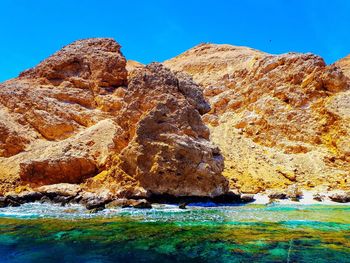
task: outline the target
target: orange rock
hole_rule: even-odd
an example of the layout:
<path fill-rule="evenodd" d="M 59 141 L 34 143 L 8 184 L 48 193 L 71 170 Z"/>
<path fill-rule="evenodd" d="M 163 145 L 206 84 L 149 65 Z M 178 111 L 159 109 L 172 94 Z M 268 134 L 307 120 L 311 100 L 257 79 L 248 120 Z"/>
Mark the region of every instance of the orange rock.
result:
<path fill-rule="evenodd" d="M 222 175 L 223 159 L 218 148 L 208 141 L 209 131 L 202 121 L 200 115 L 210 111 L 209 104 L 205 100 L 199 87 L 189 77 L 182 74 L 174 74 L 159 64 L 152 64 L 146 67 L 136 65 L 129 77 L 126 68 L 126 61 L 120 51 L 120 47 L 113 39 L 88 39 L 75 42 L 67 46 L 35 67 L 22 73 L 19 77 L 0 84 L 0 171 L 0 192 L 7 192 L 15 189 L 45 186 L 49 184 L 81 184 L 84 196 L 97 195 L 105 198 L 122 197 L 139 197 L 155 194 L 215 196 L 225 193 L 228 189 L 228 182 Z"/>
<path fill-rule="evenodd" d="M 227 45 L 201 44 L 164 63 L 170 69 L 190 74 L 196 82 L 200 84 L 213 110 L 202 117 L 211 129 L 211 140 L 220 147 L 225 158 L 225 168 L 224 175 L 229 178 L 231 187 L 239 187 L 242 191 L 251 192 L 261 191 L 267 188 L 286 188 L 295 181 L 304 188 L 327 186 L 331 188 L 350 188 L 350 157 L 349 80 L 345 75 L 350 73 L 348 58 L 340 61 L 337 65 L 343 68 L 344 72 L 337 66 L 327 66 L 321 57 L 311 54 L 290 53 L 281 55 L 272 55 L 248 48 Z M 331 165 L 328 161 L 329 157 L 335 160 Z"/>

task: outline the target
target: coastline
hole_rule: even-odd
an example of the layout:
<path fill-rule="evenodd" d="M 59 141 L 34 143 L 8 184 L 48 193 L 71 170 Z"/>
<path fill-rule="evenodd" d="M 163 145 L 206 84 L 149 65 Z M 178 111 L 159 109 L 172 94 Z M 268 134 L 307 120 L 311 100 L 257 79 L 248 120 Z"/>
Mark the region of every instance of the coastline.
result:
<path fill-rule="evenodd" d="M 272 201 L 268 196 L 268 194 L 255 194 L 254 196 L 255 200 L 251 203 L 258 204 L 267 204 L 276 203 L 286 205 L 294 204 L 305 205 L 318 205 L 316 204 L 325 205 L 346 205 L 350 206 L 350 202 L 340 202 L 332 201 L 329 196 L 333 195 L 339 192 L 339 191 L 320 192 L 318 191 L 303 191 L 301 197 L 297 200 L 299 201 L 295 201 L 288 199 L 275 199 Z M 315 195 L 319 195 L 324 197 L 323 200 L 319 201 L 314 199 Z"/>
<path fill-rule="evenodd" d="M 102 199 L 98 196 L 93 196 L 88 200 L 79 200 L 78 195 L 69 197 L 67 196 L 54 195 L 51 191 L 49 195 L 44 194 L 46 193 L 27 192 L 25 199 L 23 194 L 15 195 L 11 195 L 4 197 L 12 201 L 6 205 L 0 206 L 0 217 L 23 215 L 24 218 L 31 217 L 33 213 L 40 217 L 52 216 L 56 217 L 73 215 L 78 217 L 82 216 L 87 218 L 94 217 L 93 215 L 111 215 L 125 212 L 137 214 L 149 211 L 189 211 L 199 209 L 216 209 L 229 210 L 235 207 L 246 207 L 248 208 L 256 206 L 261 208 L 266 207 L 282 206 L 290 207 L 317 206 L 350 207 L 350 202 L 335 202 L 329 197 L 339 193 L 339 191 L 332 191 L 321 193 L 318 191 L 304 191 L 299 193 L 298 198 L 294 199 L 283 195 L 281 199 L 275 198 L 271 198 L 271 193 L 243 194 L 238 193 L 214 198 L 204 197 L 186 197 L 154 196 L 149 198 L 135 199 Z M 321 196 L 323 199 L 315 200 L 315 196 Z M 275 196 L 281 195 L 274 192 Z M 345 195 L 349 192 L 341 192 Z"/>

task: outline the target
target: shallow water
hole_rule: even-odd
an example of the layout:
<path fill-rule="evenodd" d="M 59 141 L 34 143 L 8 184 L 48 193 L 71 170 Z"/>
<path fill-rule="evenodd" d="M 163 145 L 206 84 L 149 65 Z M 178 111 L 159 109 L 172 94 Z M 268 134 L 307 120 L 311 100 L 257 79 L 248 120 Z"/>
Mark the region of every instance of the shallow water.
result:
<path fill-rule="evenodd" d="M 77 206 L 62 207 L 53 205 L 35 204 L 27 204 L 20 207 L 0 209 L 0 262 L 168 262 L 350 262 L 350 206 L 302 205 L 255 205 L 210 207 L 192 206 L 185 210 L 181 210 L 174 206 L 164 206 L 160 205 L 153 209 L 146 210 L 126 209 L 106 210 L 96 214 L 89 214 L 83 207 Z"/>

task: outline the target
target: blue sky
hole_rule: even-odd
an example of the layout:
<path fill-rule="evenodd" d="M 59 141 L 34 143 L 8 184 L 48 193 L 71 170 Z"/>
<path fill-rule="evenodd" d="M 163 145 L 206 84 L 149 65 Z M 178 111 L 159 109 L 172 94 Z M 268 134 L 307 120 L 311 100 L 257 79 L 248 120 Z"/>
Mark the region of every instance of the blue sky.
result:
<path fill-rule="evenodd" d="M 324 57 L 327 63 L 332 63 L 350 53 L 350 0 L 267 0 L 263 1 L 253 0 L 167 0 L 129 1 L 91 0 L 0 0 L 0 81 L 15 77 L 23 70 L 32 67 L 65 45 L 77 39 L 92 37 L 113 37 L 123 46 L 122 51 L 127 58 L 146 63 L 168 59 L 202 42 L 223 43 L 248 46 L 271 53 L 277 54 L 291 51 L 315 53 Z"/>

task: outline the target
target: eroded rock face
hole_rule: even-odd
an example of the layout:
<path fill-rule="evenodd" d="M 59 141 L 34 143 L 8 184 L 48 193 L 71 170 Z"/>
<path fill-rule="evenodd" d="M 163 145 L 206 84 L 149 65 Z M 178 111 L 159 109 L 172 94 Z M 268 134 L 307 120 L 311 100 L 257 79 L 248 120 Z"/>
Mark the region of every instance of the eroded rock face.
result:
<path fill-rule="evenodd" d="M 348 189 L 350 185 L 350 101 L 349 80 L 339 66 L 327 66 L 321 57 L 310 54 L 289 53 L 275 56 L 248 48 L 225 45 L 202 44 L 164 63 L 170 69 L 190 74 L 196 82 L 200 84 L 206 97 L 211 105 L 211 111 L 202 117 L 211 129 L 211 140 L 219 146 L 225 158 L 225 168 L 224 175 L 229 178 L 231 187 L 239 187 L 243 192 L 256 193 L 269 188 L 274 189 L 286 188 L 292 184 L 297 184 L 302 188 L 309 188 Z M 347 67 L 343 61 L 343 71 Z"/>
<path fill-rule="evenodd" d="M 228 189 L 227 181 L 221 174 L 223 167 L 223 159 L 218 148 L 209 142 L 209 130 L 203 123 L 199 113 L 210 109 L 209 105 L 205 101 L 203 96 L 195 97 L 201 89 L 189 79 L 178 77 L 160 64 L 154 63 L 134 73 L 134 77 L 130 79 L 127 92 L 124 98 L 126 105 L 119 113 L 116 121 L 123 131 L 115 140 L 120 154 L 117 159 L 112 160 L 110 169 L 107 173 L 87 181 L 88 188 L 99 190 L 99 185 L 105 181 L 111 184 L 121 183 L 120 179 L 110 179 L 117 174 L 123 173 L 134 176 L 130 177 L 123 176 L 129 182 L 123 182 L 122 185 L 135 185 L 136 192 L 126 188 L 114 187 L 117 191 L 115 195 L 125 197 L 145 197 L 145 193 L 136 185 L 141 186 L 152 194 L 158 194 L 208 196 L 215 196 L 225 193 Z M 188 89 L 194 89 L 193 94 L 189 94 Z"/>
<path fill-rule="evenodd" d="M 335 63 L 336 66 L 340 68 L 341 68 L 345 75 L 348 75 L 346 76 L 350 77 L 350 55 L 346 56 L 346 57 L 341 59 Z"/>
<path fill-rule="evenodd" d="M 130 120 L 126 123 L 122 120 L 121 125 L 128 125 L 134 133 L 132 139 L 122 151 L 120 157 L 122 161 L 123 170 L 130 174 L 135 174 L 137 178 L 145 188 L 156 194 L 189 195 L 201 196 L 206 195 L 215 196 L 227 192 L 224 178 L 219 176 L 223 169 L 223 159 L 218 148 L 209 142 L 209 130 L 202 122 L 199 112 L 203 113 L 211 109 L 205 101 L 198 88 L 190 79 L 178 77 L 159 64 L 151 64 L 137 74 L 130 82 L 128 88 L 128 94 L 124 97 L 128 105 L 121 113 L 127 118 L 131 115 L 138 118 L 136 127 L 130 127 Z M 138 112 L 139 116 L 129 113 Z"/>
<path fill-rule="evenodd" d="M 35 67 L 22 73 L 19 77 L 0 84 L 0 193 L 16 190 L 36 188 L 44 185 L 68 183 L 79 184 L 84 196 L 99 195 L 104 201 L 116 197 L 142 197 L 153 193 L 157 194 L 215 196 L 225 193 L 228 189 L 228 181 L 221 175 L 223 168 L 223 159 L 218 148 L 209 142 L 209 130 L 203 123 L 200 116 L 211 109 L 205 100 L 199 87 L 188 77 L 174 74 L 159 64 L 135 67 L 132 74 L 127 73 L 125 59 L 120 51 L 120 47 L 113 39 L 88 39 L 75 42 L 67 46 Z"/>

